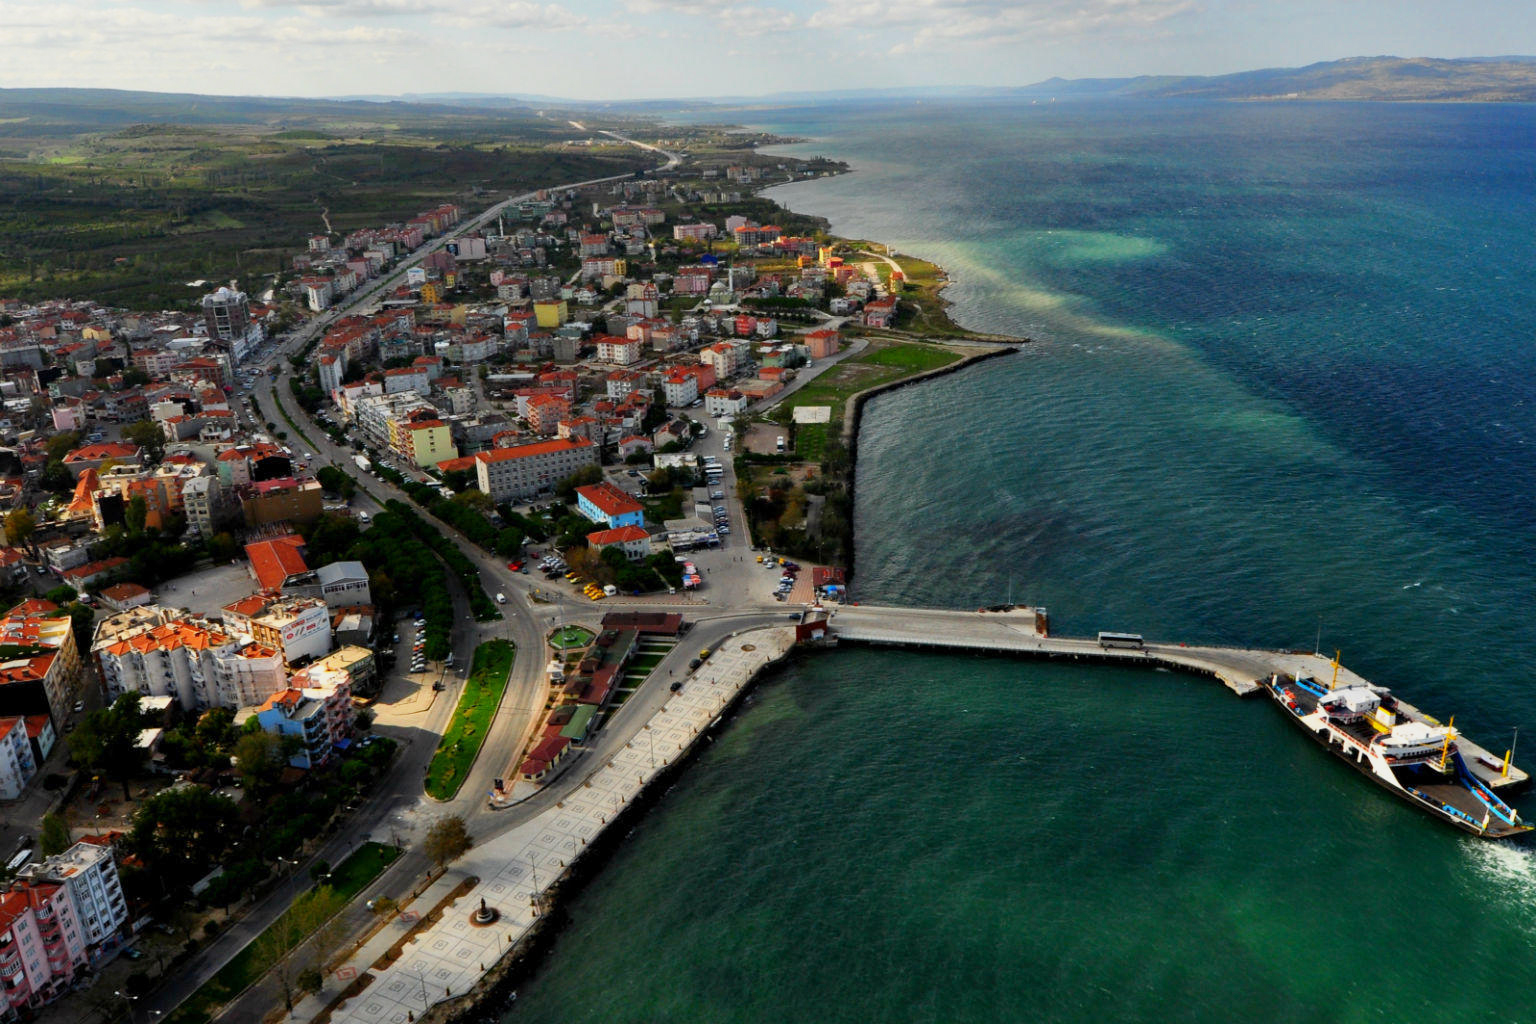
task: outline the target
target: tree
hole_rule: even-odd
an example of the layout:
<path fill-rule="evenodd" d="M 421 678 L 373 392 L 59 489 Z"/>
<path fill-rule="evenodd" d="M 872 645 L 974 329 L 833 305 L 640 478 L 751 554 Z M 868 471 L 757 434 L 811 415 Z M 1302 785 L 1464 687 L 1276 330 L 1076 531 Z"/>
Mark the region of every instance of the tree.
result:
<path fill-rule="evenodd" d="M 209 557 L 215 564 L 224 564 L 234 560 L 238 556 L 239 548 L 232 534 L 225 532 L 220 532 L 215 534 L 206 541 L 205 548 Z"/>
<path fill-rule="evenodd" d="M 423 851 L 437 866 L 440 872 L 449 861 L 456 859 L 470 848 L 471 842 L 463 817 L 456 815 L 446 815 L 439 818 L 429 829 L 423 841 Z"/>
<path fill-rule="evenodd" d="M 489 495 L 477 489 L 467 489 L 453 495 L 452 501 L 467 508 L 473 509 L 483 513 L 492 513 L 495 509 L 494 503 Z"/>
<path fill-rule="evenodd" d="M 124 440 L 131 442 L 144 449 L 148 461 L 158 463 L 164 454 L 165 436 L 159 424 L 152 420 L 146 419 L 125 426 L 122 431 Z"/>
<path fill-rule="evenodd" d="M 146 499 L 142 496 L 136 495 L 130 499 L 124 511 L 125 523 L 130 536 L 137 536 L 143 534 L 147 522 L 148 508 Z"/>
<path fill-rule="evenodd" d="M 45 599 L 61 607 L 74 602 L 78 597 L 78 591 L 66 584 L 52 588 L 44 595 Z"/>
<path fill-rule="evenodd" d="M 60 815 L 54 813 L 44 814 L 41 822 L 40 839 L 41 853 L 46 857 L 61 853 L 68 849 L 72 844 L 71 834 L 66 822 Z"/>
<path fill-rule="evenodd" d="M 110 708 L 95 710 L 79 725 L 68 741 L 71 755 L 86 768 L 114 779 L 122 785 L 125 800 L 130 798 L 129 781 L 142 767 L 146 752 L 138 746 L 140 727 L 140 698 L 137 692 L 123 694 Z"/>
<path fill-rule="evenodd" d="M 29 509 L 19 508 L 10 512 L 3 521 L 7 542 L 13 546 L 21 546 L 26 544 L 34 533 L 36 526 L 35 520 Z"/>
<path fill-rule="evenodd" d="M 83 650 L 88 650 L 93 636 L 93 628 L 95 613 L 90 606 L 78 602 L 68 607 L 68 613 L 74 638 L 78 649 Z"/>
<path fill-rule="evenodd" d="M 598 483 L 603 479 L 603 473 L 601 467 L 596 465 L 589 465 L 581 468 L 557 484 L 555 491 L 562 501 L 568 504 L 575 500 L 575 490 L 578 487 Z"/>
<path fill-rule="evenodd" d="M 300 976 L 315 966 L 340 939 L 337 929 L 325 926 L 342 907 L 343 901 L 331 888 L 322 886 L 311 890 L 298 897 L 282 915 L 258 937 L 252 945 L 254 960 L 258 968 L 268 966 L 282 993 L 287 1010 L 291 1015 Z M 312 935 L 316 935 L 306 958 L 295 955 Z"/>
<path fill-rule="evenodd" d="M 45 450 L 48 461 L 61 461 L 71 451 L 78 447 L 81 439 L 81 434 L 76 431 L 67 431 L 51 436 L 46 443 Z"/>
<path fill-rule="evenodd" d="M 312 881 L 318 885 L 324 882 L 330 875 L 332 870 L 329 862 L 323 859 L 316 859 L 311 865 L 308 872 Z"/>
<path fill-rule="evenodd" d="M 160 882 L 162 890 L 189 888 L 226 854 L 237 831 L 237 807 L 231 799 L 202 787 L 163 790 L 143 801 L 135 814 L 128 839 L 128 846 L 144 863 L 149 874 Z"/>
<path fill-rule="evenodd" d="M 283 767 L 282 747 L 279 739 L 273 734 L 259 729 L 242 734 L 236 742 L 233 754 L 239 774 L 246 789 L 254 794 L 262 792 L 277 781 Z"/>
<path fill-rule="evenodd" d="M 316 473 L 316 479 L 326 492 L 336 494 L 348 500 L 355 494 L 356 484 L 352 477 L 333 466 L 321 466 Z"/>
<path fill-rule="evenodd" d="M 45 466 L 39 478 L 39 486 L 43 489 L 58 494 L 67 493 L 75 487 L 76 482 L 73 476 L 61 460 L 49 460 Z"/>

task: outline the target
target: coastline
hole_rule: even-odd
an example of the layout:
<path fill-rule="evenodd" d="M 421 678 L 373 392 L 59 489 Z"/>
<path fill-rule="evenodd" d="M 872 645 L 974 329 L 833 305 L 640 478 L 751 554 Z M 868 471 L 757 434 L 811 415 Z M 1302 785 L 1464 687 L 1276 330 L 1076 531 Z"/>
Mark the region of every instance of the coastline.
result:
<path fill-rule="evenodd" d="M 567 903 L 601 875 L 634 828 L 664 799 L 678 779 L 732 723 L 759 687 L 812 652 L 800 645 L 793 645 L 781 656 L 764 664 L 749 677 L 706 729 L 702 730 L 677 758 L 659 770 L 564 871 L 558 880 L 545 888 L 545 912 L 526 934 L 497 961 L 468 993 L 434 1005 L 429 1012 L 416 1018 L 423 1024 L 493 1024 L 515 1006 L 516 990 L 540 969 L 569 920 Z"/>
<path fill-rule="evenodd" d="M 441 1024 L 494 1024 L 515 1007 L 516 990 L 538 972 L 569 921 L 568 903 L 603 873 L 629 834 L 665 796 L 706 747 L 731 726 L 758 686 L 810 654 L 800 645 L 791 645 L 784 653 L 757 668 L 677 758 L 660 769 L 543 892 L 544 912 L 468 992 L 434 1005 L 416 1020 Z M 866 388 L 847 397 L 841 433 L 849 453 L 845 483 L 852 508 L 856 506 L 856 479 L 859 431 L 866 403 L 886 393 L 932 380 L 1017 351 L 1034 339 L 971 332 L 950 318 L 953 303 L 942 295 L 951 278 L 942 266 L 917 256 L 910 256 L 933 268 L 941 283 L 934 292 L 944 321 L 954 328 L 952 337 L 895 329 L 866 335 L 900 341 L 920 341 L 947 347 L 971 345 L 986 349 L 967 353 L 952 363 Z M 850 516 L 847 575 L 850 582 L 855 574 L 857 539 Z M 872 243 L 828 234 L 833 243 L 861 249 Z"/>

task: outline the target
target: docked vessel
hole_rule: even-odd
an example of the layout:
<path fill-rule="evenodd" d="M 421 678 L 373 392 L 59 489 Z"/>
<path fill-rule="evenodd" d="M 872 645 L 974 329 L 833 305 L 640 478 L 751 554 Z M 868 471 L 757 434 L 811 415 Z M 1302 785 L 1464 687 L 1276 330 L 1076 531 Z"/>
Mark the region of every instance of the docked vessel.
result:
<path fill-rule="evenodd" d="M 1485 838 L 1504 838 L 1532 830 L 1469 766 L 1458 748 L 1454 719 L 1448 724 L 1409 717 L 1387 689 L 1368 685 L 1326 686 L 1308 678 L 1277 675 L 1270 678 L 1266 688 L 1285 713 L 1319 743 L 1401 799 L 1474 835 Z"/>

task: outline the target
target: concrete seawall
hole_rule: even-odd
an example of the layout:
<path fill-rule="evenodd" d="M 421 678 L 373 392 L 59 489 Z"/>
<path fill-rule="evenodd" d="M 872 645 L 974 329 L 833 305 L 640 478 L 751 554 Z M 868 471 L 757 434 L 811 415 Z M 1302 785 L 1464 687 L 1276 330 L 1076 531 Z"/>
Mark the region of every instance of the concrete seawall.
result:
<path fill-rule="evenodd" d="M 865 389 L 849 397 L 845 404 L 842 435 L 849 459 L 846 477 L 850 513 L 848 531 L 846 576 L 850 584 L 855 577 L 857 560 L 857 539 L 854 533 L 853 522 L 857 504 L 858 435 L 865 406 L 871 399 L 895 390 L 958 372 L 983 361 L 1015 353 L 1020 349 L 1017 344 L 999 344 L 995 349 L 974 353 L 951 364 L 910 377 Z"/>

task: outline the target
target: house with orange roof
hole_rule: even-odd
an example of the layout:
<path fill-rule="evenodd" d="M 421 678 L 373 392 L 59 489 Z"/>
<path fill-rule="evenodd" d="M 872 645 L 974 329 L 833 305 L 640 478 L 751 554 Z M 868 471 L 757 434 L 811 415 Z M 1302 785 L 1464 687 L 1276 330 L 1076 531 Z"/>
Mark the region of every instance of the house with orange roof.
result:
<path fill-rule="evenodd" d="M 618 547 L 629 561 L 640 561 L 652 555 L 651 536 L 645 529 L 639 526 L 627 525 L 610 529 L 594 531 L 586 536 L 588 546 L 594 550 L 599 552 L 606 547 L 613 546 Z"/>
<path fill-rule="evenodd" d="M 80 590 L 90 586 L 106 578 L 119 569 L 129 564 L 129 559 L 122 556 L 115 556 L 106 559 L 95 561 L 64 571 L 61 575 L 64 582 L 70 586 Z"/>
<path fill-rule="evenodd" d="M 106 463 L 136 467 L 142 466 L 143 454 L 139 446 L 126 442 L 103 442 L 82 446 L 67 453 L 61 461 L 77 480 L 87 469 L 98 470 Z"/>
<path fill-rule="evenodd" d="M 302 554 L 304 546 L 303 539 L 294 533 L 246 544 L 245 551 L 250 564 L 250 572 L 262 590 L 279 591 L 290 577 L 307 573 L 309 569 Z"/>

